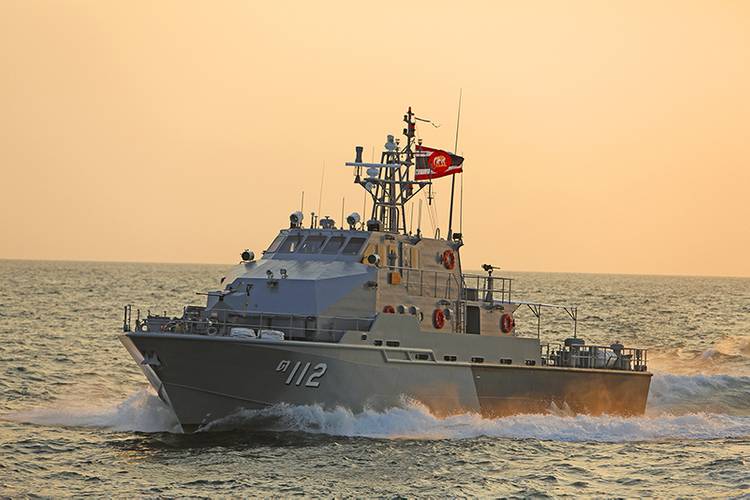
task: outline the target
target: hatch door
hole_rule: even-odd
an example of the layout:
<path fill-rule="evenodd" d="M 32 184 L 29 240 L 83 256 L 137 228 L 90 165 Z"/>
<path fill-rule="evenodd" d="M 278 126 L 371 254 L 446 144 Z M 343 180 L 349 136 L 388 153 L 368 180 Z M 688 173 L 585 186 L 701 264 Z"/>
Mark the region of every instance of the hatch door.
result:
<path fill-rule="evenodd" d="M 480 309 L 478 306 L 474 306 L 466 305 L 466 333 L 471 334 L 480 334 Z"/>

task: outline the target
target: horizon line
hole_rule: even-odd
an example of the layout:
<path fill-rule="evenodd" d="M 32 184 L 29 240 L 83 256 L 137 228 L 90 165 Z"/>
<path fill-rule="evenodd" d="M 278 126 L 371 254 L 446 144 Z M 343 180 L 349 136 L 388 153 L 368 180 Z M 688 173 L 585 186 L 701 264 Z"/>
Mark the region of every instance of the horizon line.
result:
<path fill-rule="evenodd" d="M 698 278 L 717 278 L 740 279 L 750 279 L 750 276 L 730 275 L 673 274 L 663 273 L 611 272 L 577 271 L 550 271 L 501 269 L 511 273 L 567 274 L 611 275 L 616 276 L 671 277 Z M 73 259 L 44 259 L 22 258 L 10 258 L 0 257 L 0 261 L 31 262 L 45 262 L 90 263 L 113 264 L 147 264 L 170 265 L 189 265 L 212 266 L 231 266 L 236 264 L 227 263 L 207 262 L 179 262 L 157 261 L 117 260 Z"/>

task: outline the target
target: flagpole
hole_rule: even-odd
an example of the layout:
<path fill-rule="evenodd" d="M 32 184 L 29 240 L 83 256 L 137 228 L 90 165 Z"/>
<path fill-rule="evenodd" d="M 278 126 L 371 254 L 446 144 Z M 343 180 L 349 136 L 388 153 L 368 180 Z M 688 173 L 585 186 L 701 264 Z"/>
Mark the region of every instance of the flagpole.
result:
<path fill-rule="evenodd" d="M 452 177 L 451 187 L 449 219 L 449 223 L 447 237 L 448 241 L 452 239 L 452 232 L 453 210 L 454 204 L 455 182 L 455 178 L 456 174 L 453 174 Z M 454 150 L 454 154 L 457 154 L 457 149 L 459 133 L 460 116 L 461 110 L 462 93 L 462 89 L 460 89 L 457 118 L 455 140 Z"/>

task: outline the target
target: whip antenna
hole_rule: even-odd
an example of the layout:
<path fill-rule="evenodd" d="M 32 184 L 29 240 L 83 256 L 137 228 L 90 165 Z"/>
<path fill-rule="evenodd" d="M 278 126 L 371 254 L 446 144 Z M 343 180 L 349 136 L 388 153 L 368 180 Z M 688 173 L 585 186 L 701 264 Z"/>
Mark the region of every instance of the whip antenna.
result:
<path fill-rule="evenodd" d="M 455 179 L 456 175 L 454 174 L 451 181 L 451 193 L 450 197 L 449 220 L 447 236 L 448 241 L 452 239 L 452 233 L 453 211 L 454 203 L 455 183 Z M 459 131 L 461 110 L 462 98 L 462 89 L 460 89 L 458 105 L 458 109 L 456 127 L 454 150 L 457 154 L 457 150 L 459 135 Z"/>
<path fill-rule="evenodd" d="M 321 184 L 319 193 L 318 218 L 321 216 L 322 206 L 323 191 L 324 187 L 325 165 L 325 159 L 323 162 L 321 178 Z M 311 222 L 311 228 L 314 228 L 316 224 L 315 223 L 314 216 Z"/>

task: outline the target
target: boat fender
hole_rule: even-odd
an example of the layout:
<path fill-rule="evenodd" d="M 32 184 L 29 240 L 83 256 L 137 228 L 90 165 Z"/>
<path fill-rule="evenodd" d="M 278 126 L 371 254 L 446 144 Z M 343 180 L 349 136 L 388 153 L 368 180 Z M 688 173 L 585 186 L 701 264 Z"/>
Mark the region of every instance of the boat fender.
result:
<path fill-rule="evenodd" d="M 208 328 L 208 335 L 214 336 L 215 335 L 218 333 L 218 328 L 214 326 L 212 326 Z"/>
<path fill-rule="evenodd" d="M 391 305 L 387 305 L 383 307 L 383 313 L 390 314 L 394 314 L 395 312 L 395 310 L 393 306 Z"/>
<path fill-rule="evenodd" d="M 445 315 L 443 309 L 435 309 L 433 313 L 433 324 L 436 329 L 442 329 L 445 324 Z"/>
<path fill-rule="evenodd" d="M 445 268 L 449 270 L 454 270 L 456 261 L 455 254 L 452 250 L 448 249 L 443 252 L 441 260 Z"/>
<path fill-rule="evenodd" d="M 511 314 L 506 313 L 501 316 L 500 325 L 501 331 L 506 334 L 511 333 L 515 325 L 515 320 Z"/>

